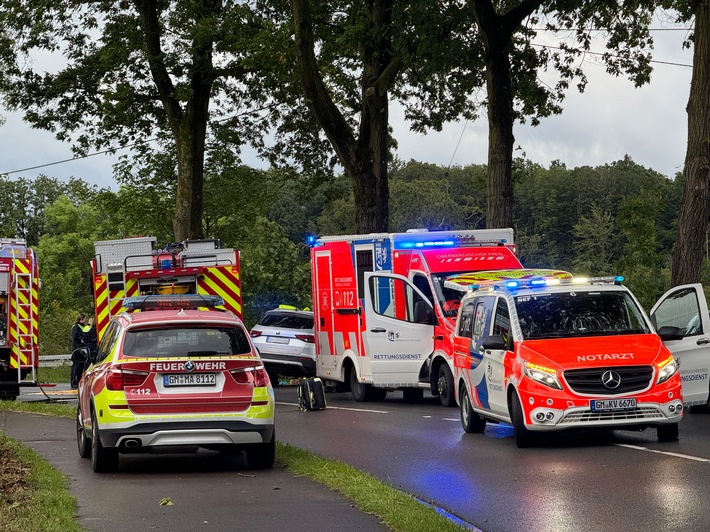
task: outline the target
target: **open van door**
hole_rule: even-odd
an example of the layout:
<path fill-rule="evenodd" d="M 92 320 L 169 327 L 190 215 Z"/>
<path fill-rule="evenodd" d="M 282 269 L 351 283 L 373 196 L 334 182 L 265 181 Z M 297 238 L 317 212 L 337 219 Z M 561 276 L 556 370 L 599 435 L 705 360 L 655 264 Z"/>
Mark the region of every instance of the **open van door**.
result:
<path fill-rule="evenodd" d="M 706 300 L 701 283 L 674 287 L 662 296 L 652 309 L 650 315 L 656 329 L 665 326 L 674 326 L 683 330 L 683 338 L 676 340 L 668 340 L 664 342 L 666 346 L 680 362 L 680 368 L 683 390 L 684 403 L 688 406 L 707 404 L 710 391 L 709 371 L 710 365 L 710 317 Z"/>
<path fill-rule="evenodd" d="M 434 327 L 437 323 L 433 307 L 422 292 L 418 289 L 404 276 L 387 273 L 365 273 L 365 321 L 366 327 L 364 333 L 367 356 L 370 358 L 373 384 L 407 386 L 415 386 L 419 379 L 420 370 L 434 348 Z"/>

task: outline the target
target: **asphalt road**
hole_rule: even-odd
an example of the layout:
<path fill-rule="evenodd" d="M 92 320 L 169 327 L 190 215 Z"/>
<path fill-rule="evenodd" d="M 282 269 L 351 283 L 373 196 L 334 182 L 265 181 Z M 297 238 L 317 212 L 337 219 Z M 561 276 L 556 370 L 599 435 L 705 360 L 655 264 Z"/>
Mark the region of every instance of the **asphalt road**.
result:
<path fill-rule="evenodd" d="M 94 474 L 89 461 L 79 457 L 76 445 L 74 420 L 13 412 L 0 412 L 0 432 L 24 442 L 69 478 L 69 487 L 79 502 L 78 517 L 87 530 L 114 532 L 154 530 L 191 531 L 261 530 L 266 531 L 338 530 L 349 531 L 386 531 L 386 527 L 375 518 L 358 511 L 350 500 L 305 477 L 296 476 L 280 467 L 265 471 L 249 470 L 243 457 L 224 456 L 217 452 L 201 451 L 195 454 L 121 455 L 119 470 L 116 474 Z M 76 392 L 64 384 L 44 390 L 53 399 L 76 405 Z M 22 401 L 44 400 L 46 396 L 37 388 L 22 388 L 20 397 Z M 172 505 L 160 505 L 168 500 Z"/>
<path fill-rule="evenodd" d="M 435 399 L 427 396 L 421 405 L 403 404 L 401 392 L 390 393 L 384 402 L 356 403 L 349 393 L 327 393 L 328 408 L 324 411 L 303 413 L 296 408 L 294 387 L 277 387 L 277 439 L 327 457 L 344 461 L 426 501 L 444 509 L 485 532 L 554 531 L 611 532 L 658 531 L 693 532 L 710 529 L 710 516 L 706 510 L 710 489 L 707 477 L 710 470 L 710 413 L 686 414 L 680 428 L 680 442 L 657 443 L 655 431 L 560 434 L 549 437 L 538 448 L 522 449 L 515 447 L 512 428 L 504 425 L 489 425 L 484 434 L 465 434 L 460 425 L 458 408 L 442 408 Z M 136 463 L 122 461 L 121 471 L 114 478 L 111 489 L 122 488 L 127 477 L 130 485 L 160 476 L 163 490 L 153 491 L 150 500 L 155 501 L 159 493 L 178 493 L 180 485 L 194 494 L 193 478 L 224 475 L 210 457 L 184 472 L 178 462 L 167 462 L 169 474 L 158 473 L 161 462 L 131 457 Z M 186 498 L 208 511 L 210 499 Z M 215 481 L 207 479 L 198 489 L 206 489 Z M 90 473 L 88 462 L 81 466 Z"/>

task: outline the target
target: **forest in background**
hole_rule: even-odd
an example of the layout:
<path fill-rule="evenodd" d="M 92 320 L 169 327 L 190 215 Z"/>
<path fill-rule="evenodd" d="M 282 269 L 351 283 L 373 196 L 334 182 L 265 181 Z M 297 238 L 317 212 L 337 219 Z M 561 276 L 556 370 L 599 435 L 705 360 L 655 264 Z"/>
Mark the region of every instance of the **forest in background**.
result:
<path fill-rule="evenodd" d="M 671 254 L 683 186 L 682 173 L 672 179 L 637 164 L 628 158 L 601 166 L 570 168 L 555 160 L 546 168 L 522 159 L 514 160 L 514 230 L 519 257 L 525 266 L 563 269 L 578 275 L 625 275 L 626 282 L 647 310 L 670 285 Z M 169 157 L 154 159 L 149 167 L 136 170 L 127 164 L 116 169 L 122 186 L 116 191 L 99 188 L 76 178 L 67 183 L 45 176 L 32 180 L 0 178 L 0 236 L 24 238 L 38 253 L 41 283 L 40 295 L 40 353 L 46 355 L 68 353 L 70 327 L 79 311 L 93 313 L 90 265 L 95 241 L 135 236 L 155 236 L 160 247 L 171 242 L 175 187 L 164 175 L 172 170 Z M 213 159 L 208 164 L 205 185 L 204 234 L 240 251 L 245 324 L 250 328 L 264 311 L 283 303 L 307 308 L 311 303 L 310 263 L 306 235 L 356 234 L 353 194 L 350 181 L 344 176 L 326 179 L 276 170 L 260 170 Z M 434 230 L 485 228 L 485 165 L 446 168 L 428 163 L 396 161 L 392 162 L 390 206 L 392 233 L 414 228 Z M 702 280 L 710 280 L 707 246 Z"/>

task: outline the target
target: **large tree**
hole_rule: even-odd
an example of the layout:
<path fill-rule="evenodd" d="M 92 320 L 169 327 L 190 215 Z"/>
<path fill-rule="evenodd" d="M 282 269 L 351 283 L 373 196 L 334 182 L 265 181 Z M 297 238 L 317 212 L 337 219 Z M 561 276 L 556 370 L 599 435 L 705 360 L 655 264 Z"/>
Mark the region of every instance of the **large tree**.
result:
<path fill-rule="evenodd" d="M 224 2 L 220 0 L 124 0 L 112 2 L 76 0 L 0 0 L 0 26 L 3 30 L 0 63 L 6 66 L 0 74 L 0 87 L 10 108 L 24 110 L 26 119 L 35 127 L 56 132 L 58 139 L 70 141 L 79 155 L 89 150 L 133 146 L 137 163 L 151 157 L 151 140 L 157 140 L 161 150 L 175 154 L 175 208 L 171 225 L 176 240 L 202 237 L 204 159 L 209 121 L 229 123 L 232 142 L 238 146 L 246 140 L 260 139 L 270 122 L 252 111 L 268 103 L 269 93 L 256 84 L 255 71 L 278 62 L 279 54 L 265 53 L 264 43 L 274 39 L 270 24 L 254 12 L 254 2 Z"/>
<path fill-rule="evenodd" d="M 577 78 L 579 91 L 583 91 L 587 80 L 581 67 L 586 54 L 593 54 L 605 62 L 608 72 L 616 76 L 626 72 L 637 86 L 649 81 L 651 56 L 646 52 L 653 44 L 647 28 L 656 3 L 652 1 L 626 0 L 610 2 L 592 2 L 581 0 L 521 0 L 517 1 L 467 0 L 475 18 L 476 30 L 485 51 L 485 80 L 489 134 L 487 189 L 487 227 L 511 227 L 513 222 L 513 197 L 512 166 L 515 143 L 513 128 L 516 119 L 522 121 L 529 117 L 535 125 L 541 117 L 561 113 L 565 91 L 573 80 Z M 546 45 L 533 40 L 545 31 L 554 31 L 562 37 L 557 43 Z M 601 55 L 592 51 L 593 35 L 605 34 L 607 51 Z M 560 74 L 555 85 L 540 77 L 540 73 L 551 66 Z M 480 68 L 475 60 L 470 63 L 473 68 Z"/>
<path fill-rule="evenodd" d="M 710 211 L 710 0 L 697 0 L 686 2 L 672 2 L 672 7 L 680 7 L 683 20 L 694 20 L 693 50 L 693 70 L 687 107 L 688 123 L 688 141 L 684 169 L 684 186 L 673 255 L 671 282 L 673 286 L 700 282 Z"/>

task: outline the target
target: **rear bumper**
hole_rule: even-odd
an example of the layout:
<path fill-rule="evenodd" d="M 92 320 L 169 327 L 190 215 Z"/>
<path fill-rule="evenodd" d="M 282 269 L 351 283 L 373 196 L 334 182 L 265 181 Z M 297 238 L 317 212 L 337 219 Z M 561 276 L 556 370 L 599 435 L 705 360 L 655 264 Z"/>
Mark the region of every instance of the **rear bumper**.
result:
<path fill-rule="evenodd" d="M 117 448 L 128 451 L 139 447 L 178 446 L 199 446 L 242 445 L 268 443 L 271 439 L 274 432 L 274 427 L 273 423 L 259 425 L 243 421 L 196 422 L 192 421 L 174 421 L 176 422 L 142 423 L 130 427 L 112 428 L 100 428 L 99 435 L 103 446 L 109 448 Z"/>
<path fill-rule="evenodd" d="M 315 376 L 316 372 L 316 365 L 315 356 L 311 357 L 306 355 L 275 355 L 267 353 L 261 353 L 261 359 L 267 371 L 271 374 L 277 374 L 286 376 L 301 377 L 306 377 Z"/>

